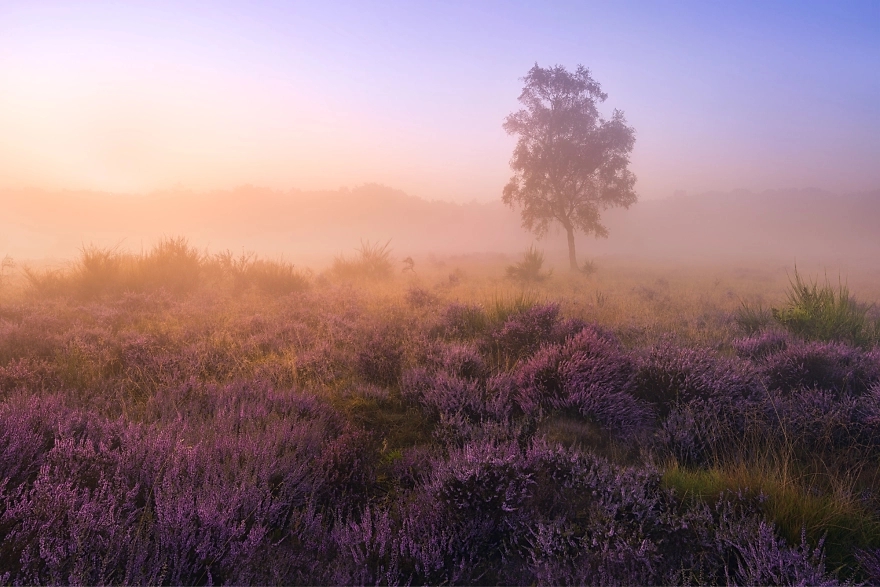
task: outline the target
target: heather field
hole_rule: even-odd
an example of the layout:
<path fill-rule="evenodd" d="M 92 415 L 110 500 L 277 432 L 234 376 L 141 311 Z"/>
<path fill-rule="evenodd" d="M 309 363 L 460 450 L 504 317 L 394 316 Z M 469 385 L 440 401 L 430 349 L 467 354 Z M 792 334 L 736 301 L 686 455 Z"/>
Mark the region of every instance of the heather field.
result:
<path fill-rule="evenodd" d="M 0 584 L 699 584 L 822 585 L 880 583 L 880 335 L 874 301 L 880 299 L 880 274 L 860 271 L 839 280 L 835 269 L 777 264 L 679 266 L 601 259 L 581 274 L 548 270 L 534 248 L 520 259 L 465 257 L 398 259 L 387 245 L 363 243 L 359 251 L 314 271 L 253 255 L 197 251 L 181 239 L 167 239 L 141 255 L 89 247 L 63 268 L 38 268 L 5 261 L 0 278 Z"/>

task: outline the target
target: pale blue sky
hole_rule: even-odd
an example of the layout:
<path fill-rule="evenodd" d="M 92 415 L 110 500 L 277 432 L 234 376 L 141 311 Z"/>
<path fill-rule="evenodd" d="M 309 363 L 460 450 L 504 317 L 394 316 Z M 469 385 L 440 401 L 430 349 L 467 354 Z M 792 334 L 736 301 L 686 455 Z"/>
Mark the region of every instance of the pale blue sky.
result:
<path fill-rule="evenodd" d="M 0 185 L 144 192 L 180 184 L 197 189 L 227 188 L 246 183 L 280 188 L 329 189 L 376 181 L 428 199 L 496 200 L 509 176 L 508 162 L 514 142 L 501 128 L 504 117 L 516 108 L 522 77 L 533 64 L 589 67 L 609 97 L 603 109 L 621 108 L 638 133 L 632 164 L 642 198 L 666 197 L 677 191 L 819 187 L 838 192 L 880 189 L 880 2 L 342 2 L 0 2 Z"/>

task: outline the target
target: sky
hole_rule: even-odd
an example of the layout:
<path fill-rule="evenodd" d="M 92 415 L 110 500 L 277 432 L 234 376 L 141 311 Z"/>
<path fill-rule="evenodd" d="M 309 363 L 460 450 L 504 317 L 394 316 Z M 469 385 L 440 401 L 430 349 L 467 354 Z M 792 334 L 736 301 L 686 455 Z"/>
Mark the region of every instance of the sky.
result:
<path fill-rule="evenodd" d="M 515 140 L 501 129 L 505 116 L 518 109 L 523 76 L 534 65 L 586 66 L 608 95 L 601 111 L 622 110 L 637 136 L 631 162 L 641 199 L 664 198 L 680 192 L 817 188 L 839 193 L 880 189 L 880 1 L 859 2 L 604 2 L 470 1 L 112 2 L 0 0 L 0 188 L 32 187 L 138 194 L 179 187 L 202 191 L 251 184 L 281 190 L 330 190 L 377 182 L 429 200 L 496 201 L 511 174 L 509 162 Z"/>

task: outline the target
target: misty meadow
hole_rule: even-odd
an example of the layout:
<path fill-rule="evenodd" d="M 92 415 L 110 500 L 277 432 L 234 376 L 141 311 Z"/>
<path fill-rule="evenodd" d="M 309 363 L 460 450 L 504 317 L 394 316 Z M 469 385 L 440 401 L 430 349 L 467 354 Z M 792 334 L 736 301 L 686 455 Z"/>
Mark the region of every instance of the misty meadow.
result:
<path fill-rule="evenodd" d="M 835 2 L 554 2 L 330 0 L 326 2 L 5 0 L 0 3 L 0 585 L 880 585 L 880 40 L 878 0 Z"/>
<path fill-rule="evenodd" d="M 248 254 L 199 251 L 180 238 L 167 238 L 143 253 L 88 247 L 64 270 L 6 267 L 0 292 L 0 577 L 3 583 L 164 584 L 834 584 L 880 578 L 880 364 L 878 315 L 844 286 L 778 266 L 687 269 L 621 262 L 600 264 L 592 275 L 549 272 L 536 248 L 507 263 L 463 256 L 405 261 L 390 246 L 366 242 L 318 272 Z"/>

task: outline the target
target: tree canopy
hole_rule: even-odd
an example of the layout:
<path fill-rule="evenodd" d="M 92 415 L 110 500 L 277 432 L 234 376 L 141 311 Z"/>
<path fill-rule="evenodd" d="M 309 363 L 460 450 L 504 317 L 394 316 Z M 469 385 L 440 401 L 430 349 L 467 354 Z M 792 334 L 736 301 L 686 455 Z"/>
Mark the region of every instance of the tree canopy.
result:
<path fill-rule="evenodd" d="M 560 65 L 545 69 L 536 64 L 523 79 L 525 84 L 519 99 L 524 108 L 507 116 L 503 126 L 507 133 L 519 136 L 510 164 L 515 174 L 503 190 L 503 200 L 508 206 L 521 208 L 523 227 L 542 237 L 553 223 L 560 223 L 567 233 L 571 269 L 577 269 L 574 235 L 576 231 L 607 238 L 608 231 L 601 223 L 601 212 L 610 207 L 619 206 L 627 208 L 638 199 L 633 187 L 637 178 L 628 170 L 629 158 L 635 142 L 635 130 L 627 124 L 623 113 L 615 108 L 610 119 L 604 119 L 596 106 L 608 98 L 586 68 L 580 65 L 572 74 Z"/>

